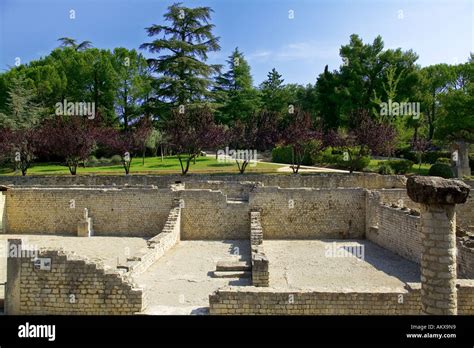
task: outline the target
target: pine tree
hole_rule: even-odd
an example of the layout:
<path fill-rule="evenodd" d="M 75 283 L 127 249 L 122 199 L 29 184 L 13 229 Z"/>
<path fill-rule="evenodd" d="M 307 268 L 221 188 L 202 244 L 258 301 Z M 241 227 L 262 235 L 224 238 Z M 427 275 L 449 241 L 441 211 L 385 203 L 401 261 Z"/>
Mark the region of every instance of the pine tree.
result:
<path fill-rule="evenodd" d="M 215 99 L 219 107 L 216 117 L 219 122 L 226 124 L 230 124 L 240 120 L 245 120 L 258 111 L 260 102 L 258 92 L 253 86 L 253 83 L 249 65 L 242 52 L 236 48 L 229 57 L 227 61 L 228 67 L 228 71 L 220 75 L 216 79 L 216 85 L 214 89 L 215 95 Z"/>
<path fill-rule="evenodd" d="M 282 75 L 278 73 L 274 67 L 267 75 L 267 79 L 261 85 L 263 107 L 268 111 L 283 112 L 287 109 L 288 103 L 288 94 L 283 85 L 284 79 L 282 79 Z"/>
<path fill-rule="evenodd" d="M 145 29 L 150 37 L 161 36 L 150 43 L 144 43 L 139 47 L 161 55 L 148 61 L 153 71 L 157 76 L 154 82 L 154 87 L 157 103 L 169 110 L 169 106 L 174 107 L 182 105 L 186 107 L 193 104 L 199 104 L 207 100 L 210 95 L 209 88 L 212 82 L 213 75 L 219 72 L 220 66 L 206 64 L 209 52 L 220 50 L 219 38 L 214 36 L 212 32 L 214 25 L 210 23 L 212 9 L 208 7 L 189 8 L 181 6 L 181 2 L 168 7 L 168 11 L 164 16 L 165 21 L 169 23 L 165 25 L 153 25 Z"/>

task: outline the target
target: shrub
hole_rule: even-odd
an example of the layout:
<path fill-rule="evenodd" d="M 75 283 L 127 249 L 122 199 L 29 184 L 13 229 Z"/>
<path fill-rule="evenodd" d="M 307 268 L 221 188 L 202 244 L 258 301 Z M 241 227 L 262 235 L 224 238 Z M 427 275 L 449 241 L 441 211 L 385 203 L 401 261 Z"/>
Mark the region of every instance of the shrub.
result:
<path fill-rule="evenodd" d="M 343 160 L 342 155 L 338 165 L 341 169 L 357 171 L 361 171 L 369 165 L 370 161 L 370 156 L 363 156 L 359 158 L 356 158 L 352 160 L 346 161 Z"/>
<path fill-rule="evenodd" d="M 417 154 L 413 151 L 412 151 L 410 146 L 408 146 L 396 150 L 395 152 L 395 156 L 401 158 L 409 160 L 414 162 L 418 162 L 418 158 Z"/>
<path fill-rule="evenodd" d="M 439 163 L 451 165 L 451 159 L 447 158 L 438 158 L 436 161 L 436 163 Z"/>
<path fill-rule="evenodd" d="M 110 162 L 111 164 L 115 165 L 122 164 L 122 157 L 119 155 L 115 155 L 111 157 Z"/>
<path fill-rule="evenodd" d="M 272 162 L 278 163 L 291 164 L 292 164 L 292 147 L 290 146 L 276 146 L 272 151 Z M 302 163 L 304 165 L 313 165 L 314 163 L 311 157 L 310 150 L 309 146 L 305 153 Z"/>
<path fill-rule="evenodd" d="M 437 163 L 433 165 L 432 165 L 430 169 L 429 170 L 429 175 L 432 176 L 437 176 L 445 178 L 453 178 L 454 174 L 450 166 L 446 164 L 442 163 Z"/>
<path fill-rule="evenodd" d="M 86 166 L 90 167 L 94 167 L 98 165 L 99 165 L 99 161 L 96 157 L 92 155 L 91 157 L 90 155 L 86 162 Z"/>
<path fill-rule="evenodd" d="M 433 151 L 425 153 L 422 157 L 422 161 L 425 163 L 427 163 L 434 164 L 440 158 L 448 158 L 448 160 L 451 156 L 450 152 L 442 151 Z"/>
<path fill-rule="evenodd" d="M 395 160 L 387 161 L 387 165 L 390 166 L 393 170 L 395 174 L 406 174 L 412 167 L 414 163 L 412 161 L 404 159 L 405 160 Z"/>
<path fill-rule="evenodd" d="M 100 165 L 108 165 L 110 164 L 110 160 L 107 158 L 103 157 L 102 156 L 99 160 Z"/>
<path fill-rule="evenodd" d="M 388 163 L 384 162 L 379 166 L 378 171 L 378 173 L 384 175 L 389 175 L 394 174 L 394 170 Z"/>

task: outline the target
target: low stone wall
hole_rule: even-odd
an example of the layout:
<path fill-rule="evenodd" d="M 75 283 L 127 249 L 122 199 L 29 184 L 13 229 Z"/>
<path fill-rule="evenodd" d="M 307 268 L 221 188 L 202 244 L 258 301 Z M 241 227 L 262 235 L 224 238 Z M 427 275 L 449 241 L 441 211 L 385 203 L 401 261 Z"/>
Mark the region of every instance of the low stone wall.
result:
<path fill-rule="evenodd" d="M 185 183 L 185 189 L 209 189 L 215 191 L 220 191 L 227 196 L 227 199 L 249 200 L 249 193 L 256 187 L 261 185 L 260 183 L 252 182 L 241 181 L 237 182 L 229 181 L 218 181 L 214 180 L 206 181 L 196 181 L 190 180 Z"/>
<path fill-rule="evenodd" d="M 411 283 L 402 291 L 392 291 L 384 289 L 364 292 L 356 292 L 349 290 L 337 292 L 320 291 L 312 289 L 294 291 L 265 287 L 229 287 L 218 290 L 209 296 L 210 308 L 210 314 L 217 315 L 421 315 L 420 287 L 420 283 Z M 458 315 L 474 315 L 474 280 L 458 280 Z"/>
<path fill-rule="evenodd" d="M 252 272 L 252 282 L 253 286 L 260 287 L 269 287 L 269 261 L 264 252 L 262 244 L 263 240 L 263 230 L 260 221 L 260 212 L 251 212 L 250 215 L 251 215 L 250 219 L 251 223 L 250 227 L 251 229 L 250 236 L 251 234 L 251 250 Z"/>
<path fill-rule="evenodd" d="M 228 201 L 227 197 L 221 191 L 203 190 L 186 190 L 176 192 L 182 204 L 182 225 L 181 238 L 184 240 L 214 240 L 237 239 L 244 239 L 249 240 L 250 236 L 249 225 L 250 225 L 249 214 L 249 206 L 247 202 L 243 201 Z"/>
<path fill-rule="evenodd" d="M 1 191 L 0 189 L 0 233 L 4 233 L 4 226 L 6 218 L 6 191 Z"/>
<path fill-rule="evenodd" d="M 137 275 L 147 270 L 154 262 L 160 258 L 169 250 L 179 243 L 181 230 L 181 207 L 176 207 L 171 210 L 167 220 L 163 229 L 158 235 L 147 241 L 148 247 L 148 251 L 143 255 L 136 259 L 132 259 L 127 262 L 127 270 L 132 277 Z"/>
<path fill-rule="evenodd" d="M 117 273 L 105 270 L 102 266 L 77 255 L 56 250 L 41 250 L 37 256 L 49 263 L 50 270 L 39 269 L 35 268 L 35 260 L 30 257 L 8 258 L 7 301 L 6 306 L 7 314 L 75 315 L 121 315 L 134 314 L 143 310 L 145 305 L 141 289 L 137 288 L 128 280 Z"/>
<path fill-rule="evenodd" d="M 252 211 L 261 211 L 261 223 L 267 239 L 305 239 L 328 238 L 363 238 L 365 231 L 365 191 L 361 189 L 313 189 L 309 188 L 289 189 L 274 187 L 259 187 L 250 193 L 249 203 Z"/>
<path fill-rule="evenodd" d="M 458 278 L 474 279 L 474 246 L 472 245 L 468 246 L 461 238 L 457 238 L 457 257 L 456 255 L 457 263 L 457 274 Z"/>
<path fill-rule="evenodd" d="M 471 192 L 467 199 L 467 200 L 464 204 L 460 204 L 456 205 L 456 220 L 457 226 L 461 227 L 465 229 L 474 233 L 474 180 L 465 180 L 466 184 L 470 185 L 471 189 Z"/>
<path fill-rule="evenodd" d="M 378 206 L 378 224 L 369 227 L 366 234 L 367 239 L 413 262 L 420 263 L 421 253 L 422 248 L 421 241 L 421 221 L 419 216 L 410 215 L 408 211 L 382 204 Z"/>
<path fill-rule="evenodd" d="M 54 176 L 50 175 L 30 176 L 0 176 L 0 185 L 45 185 L 60 186 L 83 185 L 87 186 L 94 185 L 154 185 L 162 188 L 166 188 L 177 181 L 183 182 L 215 180 L 216 181 L 234 182 L 245 181 L 260 182 L 267 186 L 279 186 L 283 188 L 295 188 L 299 187 L 322 188 L 353 187 L 358 187 L 370 189 L 391 188 L 404 188 L 406 183 L 406 177 L 398 175 L 382 175 L 367 173 L 355 173 L 351 174 L 339 173 L 317 173 L 300 175 L 284 174 L 250 174 L 238 175 L 236 171 L 236 175 L 216 174 L 211 175 L 199 174 L 189 174 L 185 176 L 173 174 L 169 175 L 80 175 L 73 176 L 69 175 Z"/>
<path fill-rule="evenodd" d="M 87 188 L 16 188 L 6 191 L 6 232 L 13 234 L 53 234 L 76 235 L 78 222 L 83 219 L 84 208 L 88 209 L 89 215 L 92 219 L 92 228 L 95 235 L 103 236 L 107 235 L 116 236 L 121 235 L 147 237 L 155 236 L 163 227 L 173 204 L 173 193 L 170 189 L 118 188 L 91 189 Z"/>

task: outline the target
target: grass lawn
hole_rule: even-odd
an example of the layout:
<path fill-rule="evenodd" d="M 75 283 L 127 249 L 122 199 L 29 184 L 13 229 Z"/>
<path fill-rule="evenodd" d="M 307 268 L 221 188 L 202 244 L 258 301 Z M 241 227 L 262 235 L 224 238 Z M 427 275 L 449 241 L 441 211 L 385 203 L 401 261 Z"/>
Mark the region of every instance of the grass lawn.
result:
<path fill-rule="evenodd" d="M 129 174 L 180 174 L 181 172 L 179 161 L 176 156 L 170 156 L 161 161 L 161 157 L 149 157 L 145 158 L 145 165 L 142 164 L 142 158 L 133 158 Z M 206 157 L 198 157 L 195 164 L 191 163 L 188 173 L 220 173 L 239 174 L 236 161 L 222 162 L 217 161 L 213 155 Z M 70 175 L 68 167 L 55 163 L 35 163 L 32 167 L 28 169 L 27 175 Z M 122 165 L 107 165 L 105 166 L 88 167 L 84 168 L 80 167 L 77 170 L 77 175 L 86 174 L 117 175 L 126 174 Z M 244 173 L 275 173 L 282 165 L 266 163 L 258 163 L 256 164 L 250 163 Z M 14 171 L 10 168 L 0 168 L 0 175 L 15 175 Z M 16 175 L 21 175 L 20 170 Z"/>
<path fill-rule="evenodd" d="M 420 168 L 418 163 L 417 163 L 415 164 L 414 164 L 409 172 L 410 173 L 422 175 L 428 175 L 428 172 L 431 166 L 431 164 L 427 163 L 422 163 Z M 385 160 L 377 160 L 371 159 L 369 165 L 366 169 L 366 171 L 377 172 L 379 167 Z"/>

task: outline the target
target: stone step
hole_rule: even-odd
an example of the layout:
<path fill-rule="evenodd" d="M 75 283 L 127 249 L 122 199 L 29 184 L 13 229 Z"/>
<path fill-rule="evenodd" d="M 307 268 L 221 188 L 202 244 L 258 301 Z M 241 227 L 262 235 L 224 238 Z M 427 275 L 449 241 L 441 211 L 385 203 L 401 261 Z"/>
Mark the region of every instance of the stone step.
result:
<path fill-rule="evenodd" d="M 249 271 L 224 271 L 226 272 L 220 271 L 214 271 L 211 275 L 215 278 L 251 278 L 251 272 Z"/>
<path fill-rule="evenodd" d="M 216 271 L 221 271 L 225 272 L 230 271 L 250 271 L 251 269 L 251 264 L 245 261 L 218 261 L 216 265 Z"/>

